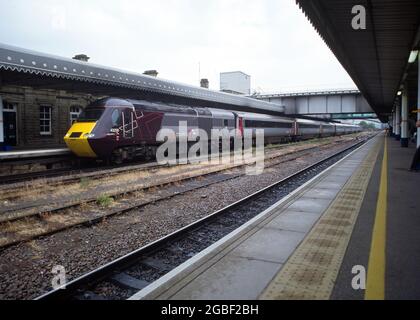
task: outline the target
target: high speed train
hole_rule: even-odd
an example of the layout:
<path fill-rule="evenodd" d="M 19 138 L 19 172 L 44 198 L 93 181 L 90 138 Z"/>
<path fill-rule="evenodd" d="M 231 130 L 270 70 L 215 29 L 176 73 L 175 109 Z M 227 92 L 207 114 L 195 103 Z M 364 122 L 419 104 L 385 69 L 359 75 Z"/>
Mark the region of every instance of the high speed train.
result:
<path fill-rule="evenodd" d="M 108 159 L 117 162 L 138 157 L 153 157 L 158 147 L 162 142 L 157 140 L 157 134 L 160 129 L 171 129 L 178 133 L 180 121 L 186 121 L 189 134 L 202 129 L 211 137 L 211 129 L 221 129 L 236 130 L 242 136 L 245 129 L 251 129 L 254 136 L 256 129 L 264 129 L 264 140 L 266 144 L 271 143 L 345 134 L 361 131 L 361 127 L 352 125 L 291 118 L 261 114 L 240 112 L 211 108 L 186 106 L 168 103 L 114 98 L 106 98 L 97 101 L 86 107 L 64 137 L 65 143 L 78 157 Z"/>

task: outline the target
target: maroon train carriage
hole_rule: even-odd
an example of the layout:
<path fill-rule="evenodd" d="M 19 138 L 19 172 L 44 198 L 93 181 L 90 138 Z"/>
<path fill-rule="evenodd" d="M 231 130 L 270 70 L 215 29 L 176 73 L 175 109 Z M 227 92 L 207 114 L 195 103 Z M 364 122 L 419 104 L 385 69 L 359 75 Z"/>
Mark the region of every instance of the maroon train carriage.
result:
<path fill-rule="evenodd" d="M 264 129 L 265 143 L 271 143 L 310 138 L 315 137 L 349 133 L 360 131 L 360 127 L 348 125 L 267 115 L 232 111 L 210 108 L 196 107 L 141 100 L 129 100 L 114 98 L 105 98 L 89 104 L 69 130 L 64 139 L 68 147 L 79 157 L 110 159 L 116 162 L 137 157 L 154 157 L 158 146 L 164 142 L 155 140 L 160 129 L 172 129 L 175 133 L 179 132 L 179 121 L 186 121 L 188 133 L 198 132 L 198 128 L 204 130 L 210 139 L 212 129 L 226 129 L 230 131 L 236 129 L 238 134 L 243 135 L 244 129 L 252 129 L 253 138 L 257 129 Z"/>

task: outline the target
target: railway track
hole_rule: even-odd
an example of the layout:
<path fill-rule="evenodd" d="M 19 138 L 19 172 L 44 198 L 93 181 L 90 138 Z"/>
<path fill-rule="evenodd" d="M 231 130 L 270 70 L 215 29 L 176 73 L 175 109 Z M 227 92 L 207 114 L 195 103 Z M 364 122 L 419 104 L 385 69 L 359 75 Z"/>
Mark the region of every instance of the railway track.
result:
<path fill-rule="evenodd" d="M 160 166 L 155 162 L 151 163 L 142 161 L 132 164 L 127 164 L 112 166 L 89 167 L 77 169 L 68 167 L 68 168 L 53 169 L 39 172 L 31 172 L 6 176 L 0 176 L 0 191 L 6 191 L 11 187 L 14 189 L 25 186 L 29 183 L 33 183 L 42 180 L 52 186 L 77 182 L 82 178 L 93 178 L 91 179 L 99 178 L 105 174 L 112 176 L 115 175 L 132 170 L 138 170 L 143 168 L 148 169 Z"/>
<path fill-rule="evenodd" d="M 114 176 L 123 173 L 140 170 L 148 170 L 163 167 L 155 162 L 137 161 L 137 162 L 111 166 L 89 167 L 75 169 L 70 167 L 54 169 L 10 175 L 0 175 L 0 192 L 4 194 L 9 194 L 22 187 L 26 187 L 30 183 L 35 183 L 41 179 L 43 183 L 47 183 L 51 187 L 78 182 L 83 178 L 98 179 L 105 175 L 110 176 Z M 280 144 L 268 149 L 280 150 L 288 145 Z"/>
<path fill-rule="evenodd" d="M 10 175 L 0 175 L 0 191 L 3 193 L 12 193 L 15 189 L 26 186 L 29 183 L 35 183 L 40 180 L 45 180 L 42 182 L 48 182 L 48 185 L 52 187 L 59 185 L 74 183 L 79 181 L 83 178 L 96 179 L 100 179 L 105 174 L 108 176 L 114 176 L 123 173 L 145 169 L 146 170 L 164 167 L 155 162 L 139 161 L 135 161 L 137 162 L 118 165 L 88 167 L 76 169 L 71 167 L 52 169 L 40 171 L 22 173 Z M 278 149 L 284 148 L 284 145 L 279 145 Z"/>
<path fill-rule="evenodd" d="M 226 166 L 220 166 L 207 172 L 194 174 L 182 175 L 178 178 L 170 179 L 152 184 L 135 183 L 131 182 L 129 187 L 121 188 L 113 192 L 107 188 L 103 188 L 91 196 L 85 194 L 68 197 L 60 195 L 59 205 L 53 204 L 56 202 L 53 198 L 43 199 L 28 200 L 15 204 L 11 203 L 4 207 L 0 211 L 0 223 L 34 216 L 46 213 L 52 213 L 76 207 L 81 204 L 85 204 L 93 203 L 97 201 L 98 196 L 105 195 L 114 198 L 120 198 L 125 195 L 136 192 L 183 181 L 201 176 L 206 176 L 220 172 L 244 166 L 245 163 Z M 123 173 L 125 174 L 133 172 L 138 173 L 145 171 L 151 171 L 169 167 L 169 165 L 159 165 L 155 162 L 145 164 L 137 165 L 126 168 L 117 168 L 110 171 L 104 170 L 67 179 L 67 184 L 80 182 L 80 178 L 93 179 L 109 178 Z M 334 144 L 334 142 L 316 146 L 300 149 L 285 153 L 269 153 L 265 155 L 266 161 L 289 156 L 296 155 L 295 158 L 285 160 L 290 161 L 303 156 L 309 154 L 314 150 L 320 150 Z M 0 200 L 7 201 L 12 201 L 21 197 L 27 197 L 27 187 L 21 186 L 18 189 L 12 188 L 4 190 L 0 189 Z M 49 190 L 53 191 L 58 184 L 63 182 L 58 181 L 57 185 L 49 181 L 47 185 L 40 185 L 44 194 L 48 194 Z M 186 172 L 192 172 L 187 167 Z"/>
<path fill-rule="evenodd" d="M 27 213 L 21 213 L 17 216 L 7 215 L 7 212 L 0 215 L 0 222 L 2 227 L 6 225 L 6 233 L 2 230 L 0 234 L 4 238 L 0 242 L 0 248 L 3 249 L 27 241 L 68 229 L 80 225 L 91 226 L 104 220 L 109 217 L 127 212 L 134 209 L 138 209 L 149 204 L 154 203 L 168 199 L 172 197 L 230 180 L 243 176 L 245 173 L 242 171 L 234 173 L 225 173 L 225 171 L 235 170 L 246 165 L 244 164 L 231 168 L 219 169 L 203 174 L 199 174 L 192 176 L 181 177 L 176 180 L 170 180 L 165 183 L 161 181 L 156 184 L 143 188 L 146 189 L 152 189 L 157 186 L 163 187 L 168 186 L 174 183 L 182 182 L 186 185 L 176 187 L 176 191 L 172 191 L 156 196 L 154 191 L 150 197 L 147 197 L 137 201 L 136 196 L 137 189 L 129 192 L 125 191 L 113 196 L 116 200 L 118 196 L 125 197 L 117 202 L 123 204 L 107 210 L 103 208 L 98 212 L 95 205 L 91 210 L 86 209 L 87 202 L 83 202 L 82 206 L 79 202 L 62 205 L 45 211 L 45 209 Z M 289 162 L 308 155 L 312 153 L 314 148 L 319 150 L 319 147 L 312 147 L 299 151 L 288 153 L 286 159 L 281 159 L 265 166 L 266 169 L 284 163 Z M 13 227 L 15 236 L 11 235 L 7 231 L 10 227 L 10 223 L 19 220 L 24 220 L 24 224 L 20 224 L 17 230 Z M 60 223 L 56 217 L 61 215 L 65 223 Z M 90 202 L 94 205 L 97 201 L 94 197 Z M 32 229 L 37 231 L 31 234 L 26 231 Z M 36 221 L 27 221 L 32 218 L 36 218 Z M 78 214 L 81 208 L 83 214 Z M 201 181 L 193 181 L 198 179 Z"/>
<path fill-rule="evenodd" d="M 271 185 L 201 219 L 185 227 L 86 274 L 67 283 L 64 289 L 56 289 L 48 292 L 37 298 L 37 300 L 80 300 L 103 299 L 125 299 L 178 266 L 254 217 L 267 208 L 357 148 L 370 139 L 368 138 L 321 160 Z"/>
<path fill-rule="evenodd" d="M 58 176 L 69 173 L 74 172 L 69 166 L 68 168 L 52 169 L 40 171 L 32 172 L 22 173 L 11 175 L 4 175 L 0 176 L 0 186 L 6 185 L 13 184 L 25 181 L 25 182 L 34 179 L 44 178 Z"/>
<path fill-rule="evenodd" d="M 29 158 L 21 160 L 0 160 L 0 166 L 1 170 L 0 179 L 0 186 L 6 184 L 17 183 L 21 181 L 26 181 L 30 179 L 38 179 L 36 178 L 59 176 L 64 173 L 74 170 L 74 165 L 78 162 L 77 159 L 72 156 L 58 156 L 50 156 L 38 158 Z M 4 173 L 7 171 L 17 171 L 26 171 L 25 172 L 10 174 Z M 46 167 L 42 170 L 32 171 L 35 166 Z M 27 168 L 25 170 L 21 167 Z"/>
<path fill-rule="evenodd" d="M 70 168 L 62 169 L 53 169 L 46 172 L 37 172 L 6 176 L 0 176 L 0 189 L 1 199 L 13 199 L 17 196 L 13 194 L 20 191 L 18 189 L 25 188 L 29 185 L 28 184 L 40 182 L 47 183 L 49 188 L 80 182 L 83 179 L 87 179 L 94 180 L 103 178 L 105 176 L 110 177 L 118 175 L 122 173 L 138 172 L 140 171 L 157 169 L 171 166 L 169 165 L 160 165 L 156 162 L 141 162 L 136 164 L 126 164 L 115 166 L 111 166 L 80 169 L 75 170 Z M 270 149 L 279 150 L 285 147 L 284 145 L 280 145 Z"/>

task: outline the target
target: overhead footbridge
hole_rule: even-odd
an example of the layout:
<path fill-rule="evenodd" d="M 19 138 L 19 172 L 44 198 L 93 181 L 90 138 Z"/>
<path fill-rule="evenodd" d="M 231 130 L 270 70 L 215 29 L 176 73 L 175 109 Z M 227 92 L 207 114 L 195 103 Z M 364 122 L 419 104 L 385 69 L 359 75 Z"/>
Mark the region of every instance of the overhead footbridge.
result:
<path fill-rule="evenodd" d="M 359 90 L 351 89 L 345 89 L 341 90 L 331 90 L 315 91 L 265 94 L 258 94 L 251 96 L 257 99 L 282 105 L 285 107 L 285 114 L 298 117 L 306 116 L 317 117 L 325 119 L 367 119 L 376 118 L 376 115 L 364 97 Z"/>

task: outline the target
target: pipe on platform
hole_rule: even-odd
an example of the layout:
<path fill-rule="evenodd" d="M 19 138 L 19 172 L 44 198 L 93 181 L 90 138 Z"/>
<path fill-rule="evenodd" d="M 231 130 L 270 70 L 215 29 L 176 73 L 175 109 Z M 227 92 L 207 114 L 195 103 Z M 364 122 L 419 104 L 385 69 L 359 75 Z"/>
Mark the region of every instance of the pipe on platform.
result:
<path fill-rule="evenodd" d="M 397 110 L 395 106 L 394 115 L 394 129 L 395 127 L 394 133 L 395 138 L 397 135 Z"/>
<path fill-rule="evenodd" d="M 395 127 L 396 128 L 395 135 L 396 140 L 400 140 L 401 129 L 400 126 L 401 108 L 399 104 L 396 105 L 395 120 L 396 120 Z"/>
<path fill-rule="evenodd" d="M 396 133 L 395 120 L 395 109 L 392 113 L 391 117 L 392 131 L 392 137 L 394 137 Z"/>
<path fill-rule="evenodd" d="M 417 59 L 419 59 L 418 68 L 418 93 L 417 108 L 417 120 L 420 121 L 420 85 L 420 58 Z M 420 127 L 417 127 L 417 148 L 419 148 L 420 146 Z"/>
<path fill-rule="evenodd" d="M 401 147 L 408 147 L 408 98 L 408 94 L 406 89 L 405 89 L 402 94 L 401 113 Z"/>

